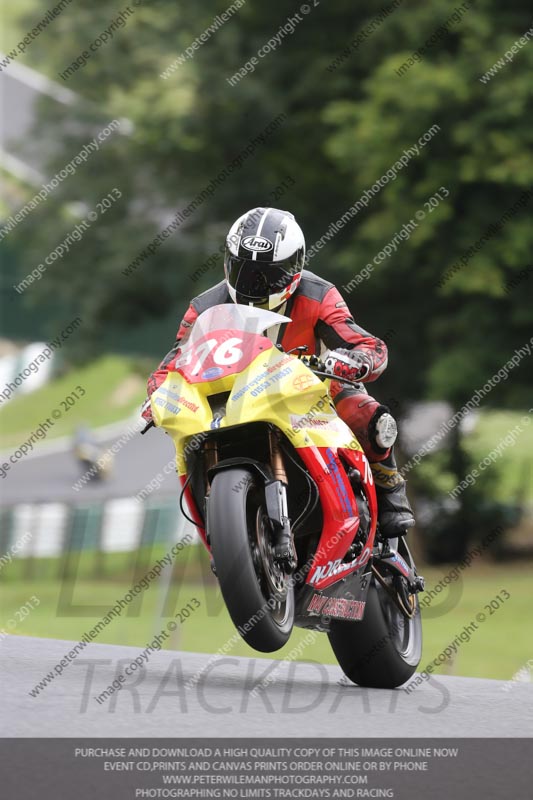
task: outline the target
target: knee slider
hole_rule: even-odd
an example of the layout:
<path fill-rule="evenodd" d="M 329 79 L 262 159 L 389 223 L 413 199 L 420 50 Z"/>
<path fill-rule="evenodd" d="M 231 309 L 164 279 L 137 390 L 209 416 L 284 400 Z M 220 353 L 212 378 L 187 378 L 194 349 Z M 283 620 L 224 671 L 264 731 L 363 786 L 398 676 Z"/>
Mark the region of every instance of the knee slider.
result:
<path fill-rule="evenodd" d="M 369 437 L 373 447 L 384 452 L 393 446 L 396 441 L 398 433 L 397 423 L 386 406 L 381 405 L 375 412 L 369 424 Z"/>

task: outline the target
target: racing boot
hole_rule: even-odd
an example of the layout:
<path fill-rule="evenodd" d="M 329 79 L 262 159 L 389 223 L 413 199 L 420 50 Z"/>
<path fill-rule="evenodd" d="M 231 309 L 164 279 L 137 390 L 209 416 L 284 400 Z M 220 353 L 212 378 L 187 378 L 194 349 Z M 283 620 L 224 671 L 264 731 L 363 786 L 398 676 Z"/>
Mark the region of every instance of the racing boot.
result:
<path fill-rule="evenodd" d="M 380 534 L 385 538 L 395 538 L 405 534 L 407 530 L 415 525 L 415 519 L 406 492 L 406 482 L 398 471 L 393 450 L 383 461 L 371 463 L 371 467 L 375 484 L 378 503 L 378 521 Z"/>

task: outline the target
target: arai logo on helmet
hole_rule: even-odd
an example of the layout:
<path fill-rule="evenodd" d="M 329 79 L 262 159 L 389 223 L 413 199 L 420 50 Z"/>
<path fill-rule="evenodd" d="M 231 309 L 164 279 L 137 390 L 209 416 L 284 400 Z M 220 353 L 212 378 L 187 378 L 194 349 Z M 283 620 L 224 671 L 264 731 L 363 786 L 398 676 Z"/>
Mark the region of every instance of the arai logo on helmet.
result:
<path fill-rule="evenodd" d="M 263 237 L 259 236 L 247 236 L 242 241 L 242 245 L 247 249 L 256 252 L 266 252 L 273 249 L 273 244 L 267 239 Z"/>

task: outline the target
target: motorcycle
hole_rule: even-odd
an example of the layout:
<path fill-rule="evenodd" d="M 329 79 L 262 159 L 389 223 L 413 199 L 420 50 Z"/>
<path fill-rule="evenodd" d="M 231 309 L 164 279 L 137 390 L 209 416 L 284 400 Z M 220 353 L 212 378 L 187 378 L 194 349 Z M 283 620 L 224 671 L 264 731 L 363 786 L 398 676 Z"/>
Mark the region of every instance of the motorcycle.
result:
<path fill-rule="evenodd" d="M 151 397 L 153 425 L 163 428 L 174 441 L 181 484 L 180 507 L 196 527 L 207 550 L 231 619 L 245 642 L 260 652 L 274 652 L 287 643 L 294 625 L 326 633 L 345 676 L 361 686 L 393 688 L 410 679 L 420 661 L 422 640 L 418 594 L 424 587 L 404 538 L 390 540 L 379 537 L 376 494 L 370 465 L 353 433 L 337 414 L 328 392 L 331 381 L 320 358 L 305 355 L 306 347 L 287 353 L 264 334 L 269 329 L 292 321 L 272 311 L 226 303 L 204 311 L 180 344 L 174 368 Z M 182 506 L 185 497 L 190 517 Z"/>
<path fill-rule="evenodd" d="M 87 476 L 90 481 L 100 481 L 107 480 L 112 476 L 113 468 L 113 456 L 110 452 L 105 452 L 88 429 L 81 427 L 76 432 L 74 436 L 73 447 L 73 454 L 80 466 L 83 473 Z"/>

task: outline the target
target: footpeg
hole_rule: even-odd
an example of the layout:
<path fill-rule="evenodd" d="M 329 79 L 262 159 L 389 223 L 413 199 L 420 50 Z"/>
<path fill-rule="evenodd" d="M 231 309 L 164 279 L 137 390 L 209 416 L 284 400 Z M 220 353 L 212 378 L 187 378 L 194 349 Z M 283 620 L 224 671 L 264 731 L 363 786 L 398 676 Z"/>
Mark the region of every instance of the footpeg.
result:
<path fill-rule="evenodd" d="M 414 580 L 411 584 L 409 588 L 412 593 L 419 593 L 425 590 L 425 581 L 423 577 L 417 575 Z"/>

